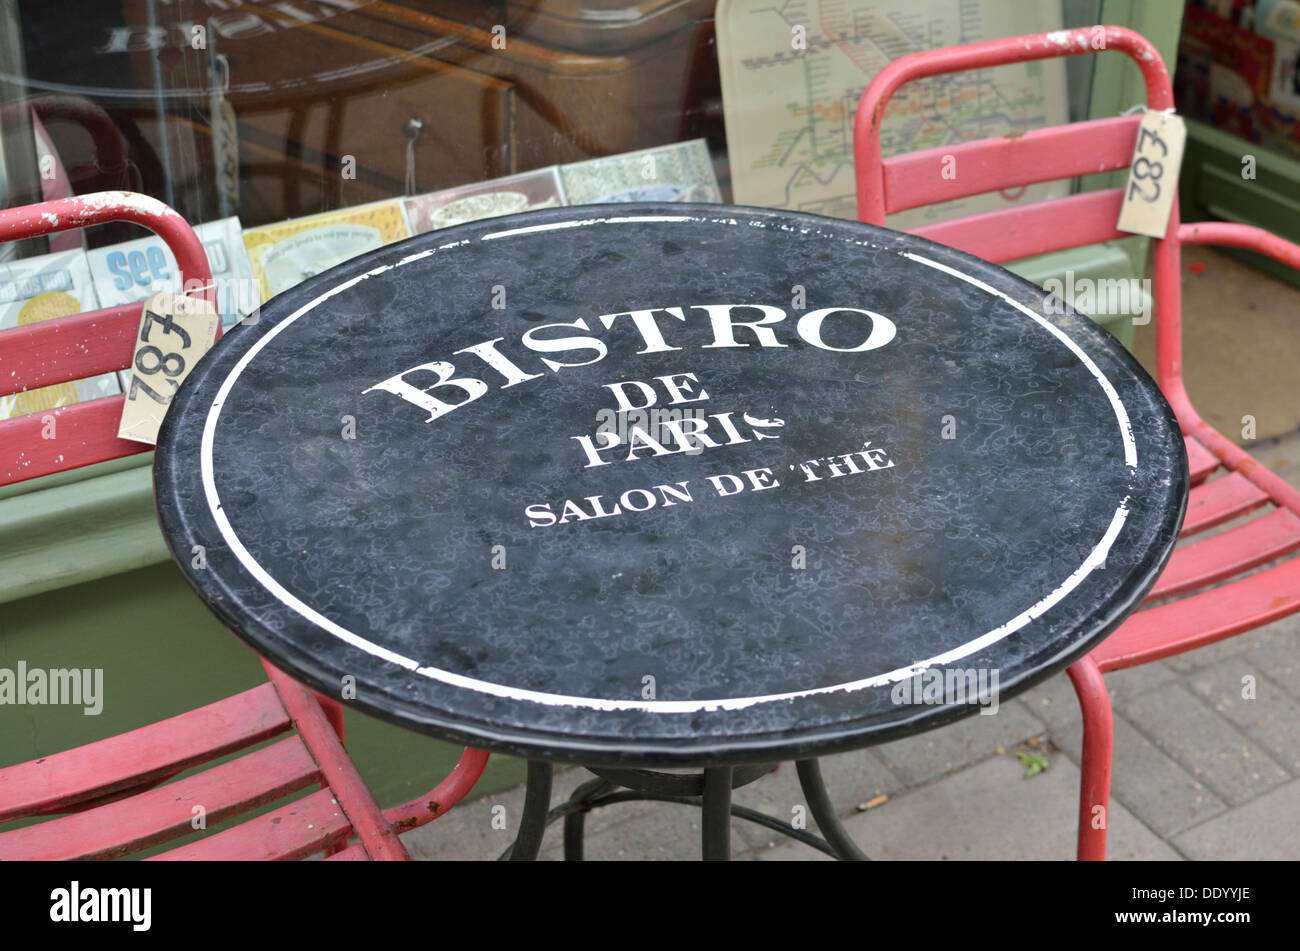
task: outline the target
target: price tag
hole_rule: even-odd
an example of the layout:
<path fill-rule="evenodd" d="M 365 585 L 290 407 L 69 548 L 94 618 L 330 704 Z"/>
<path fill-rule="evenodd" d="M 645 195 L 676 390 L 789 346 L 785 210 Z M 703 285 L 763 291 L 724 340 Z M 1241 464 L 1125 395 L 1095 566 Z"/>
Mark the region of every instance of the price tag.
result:
<path fill-rule="evenodd" d="M 1163 238 L 1167 230 L 1173 199 L 1176 193 L 1187 131 L 1182 118 L 1174 114 L 1147 111 L 1140 122 L 1117 230 Z"/>
<path fill-rule="evenodd" d="M 145 302 L 138 331 L 124 408 L 118 431 L 118 437 L 152 445 L 156 444 L 158 430 L 175 393 L 197 361 L 215 342 L 220 319 L 213 305 L 207 300 L 160 292 Z"/>

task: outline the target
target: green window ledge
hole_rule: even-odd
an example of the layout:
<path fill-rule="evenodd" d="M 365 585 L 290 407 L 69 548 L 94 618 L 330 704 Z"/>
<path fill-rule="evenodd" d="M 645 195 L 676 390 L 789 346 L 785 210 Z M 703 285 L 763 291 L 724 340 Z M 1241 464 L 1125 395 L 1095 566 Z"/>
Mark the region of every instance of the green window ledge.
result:
<path fill-rule="evenodd" d="M 152 452 L 0 488 L 0 604 L 163 562 L 170 557 L 156 521 L 152 481 Z"/>

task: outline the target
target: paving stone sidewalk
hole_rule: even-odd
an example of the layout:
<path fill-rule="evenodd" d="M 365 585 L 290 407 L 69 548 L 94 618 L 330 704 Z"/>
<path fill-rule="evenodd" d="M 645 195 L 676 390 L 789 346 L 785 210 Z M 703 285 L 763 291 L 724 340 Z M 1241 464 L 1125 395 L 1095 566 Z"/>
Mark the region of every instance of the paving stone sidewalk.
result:
<path fill-rule="evenodd" d="M 1111 859 L 1300 859 L 1300 614 L 1191 653 L 1106 676 L 1116 718 L 1108 853 Z M 1064 672 L 1001 706 L 994 716 L 974 716 L 930 733 L 821 761 L 834 806 L 859 844 L 872 859 L 1072 859 L 1074 850 L 1082 724 L 1073 691 Z M 698 859 L 700 812 L 687 806 L 628 802 L 587 816 L 587 859 Z M 402 837 L 419 860 L 492 859 L 510 844 L 523 801 L 522 787 L 461 805 L 446 817 Z M 792 822 L 806 809 L 792 763 L 735 793 L 734 801 Z M 821 860 L 826 856 L 757 825 L 733 819 L 733 858 L 757 860 Z M 1250 452 L 1293 484 L 1300 484 L 1300 433 L 1249 448 Z M 578 768 L 556 773 L 554 803 L 591 775 Z M 561 823 L 547 832 L 541 859 L 562 859 Z M 1028 778 L 1019 752 L 1045 756 L 1048 768 Z M 1244 678 L 1253 678 L 1254 699 L 1243 699 Z"/>

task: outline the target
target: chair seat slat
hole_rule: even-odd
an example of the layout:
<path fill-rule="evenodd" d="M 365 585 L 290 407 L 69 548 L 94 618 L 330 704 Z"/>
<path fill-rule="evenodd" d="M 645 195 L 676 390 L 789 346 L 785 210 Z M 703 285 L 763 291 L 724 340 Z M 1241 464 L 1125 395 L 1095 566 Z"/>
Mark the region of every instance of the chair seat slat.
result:
<path fill-rule="evenodd" d="M 1103 672 L 1135 666 L 1198 648 L 1285 617 L 1300 610 L 1300 558 L 1291 560 L 1218 588 L 1141 611 L 1131 617 L 1090 654 Z"/>
<path fill-rule="evenodd" d="M 0 769 L 0 820 L 67 811 L 120 790 L 143 787 L 182 770 L 287 731 L 291 721 L 272 684 L 267 683 L 192 711 L 74 749 Z"/>
<path fill-rule="evenodd" d="M 317 792 L 234 827 L 150 858 L 149 861 L 167 861 L 294 860 L 318 853 L 349 834 L 351 825 L 329 789 Z"/>
<path fill-rule="evenodd" d="M 1222 581 L 1300 549 L 1300 517 L 1286 509 L 1276 509 L 1244 524 L 1176 550 L 1169 563 L 1148 596 L 1149 601 L 1176 596 Z"/>
<path fill-rule="evenodd" d="M 1220 462 L 1212 453 L 1197 441 L 1189 437 L 1185 437 L 1184 440 L 1188 458 L 1190 479 L 1191 485 L 1195 486 L 1202 482 L 1219 467 Z"/>
<path fill-rule="evenodd" d="M 1269 495 L 1238 472 L 1232 472 L 1220 478 L 1193 488 L 1189 495 L 1187 510 L 1181 534 L 1184 537 L 1200 532 L 1247 513 L 1267 502 Z"/>
<path fill-rule="evenodd" d="M 299 737 L 295 735 L 231 761 L 137 795 L 86 811 L 0 834 L 0 860 L 97 860 L 117 858 L 192 832 L 195 806 L 200 807 L 206 824 L 215 824 L 229 817 L 261 806 L 320 781 L 319 768 Z"/>

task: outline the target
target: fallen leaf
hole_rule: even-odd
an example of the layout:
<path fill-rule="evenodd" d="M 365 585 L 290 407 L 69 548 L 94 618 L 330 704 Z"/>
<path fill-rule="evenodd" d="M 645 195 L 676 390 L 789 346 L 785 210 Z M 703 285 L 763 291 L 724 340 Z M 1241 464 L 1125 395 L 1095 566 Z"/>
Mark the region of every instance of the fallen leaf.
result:
<path fill-rule="evenodd" d="M 1040 754 L 1024 751 L 1017 754 L 1018 761 L 1026 768 L 1024 778 L 1029 778 L 1045 770 L 1048 765 L 1048 759 Z"/>

